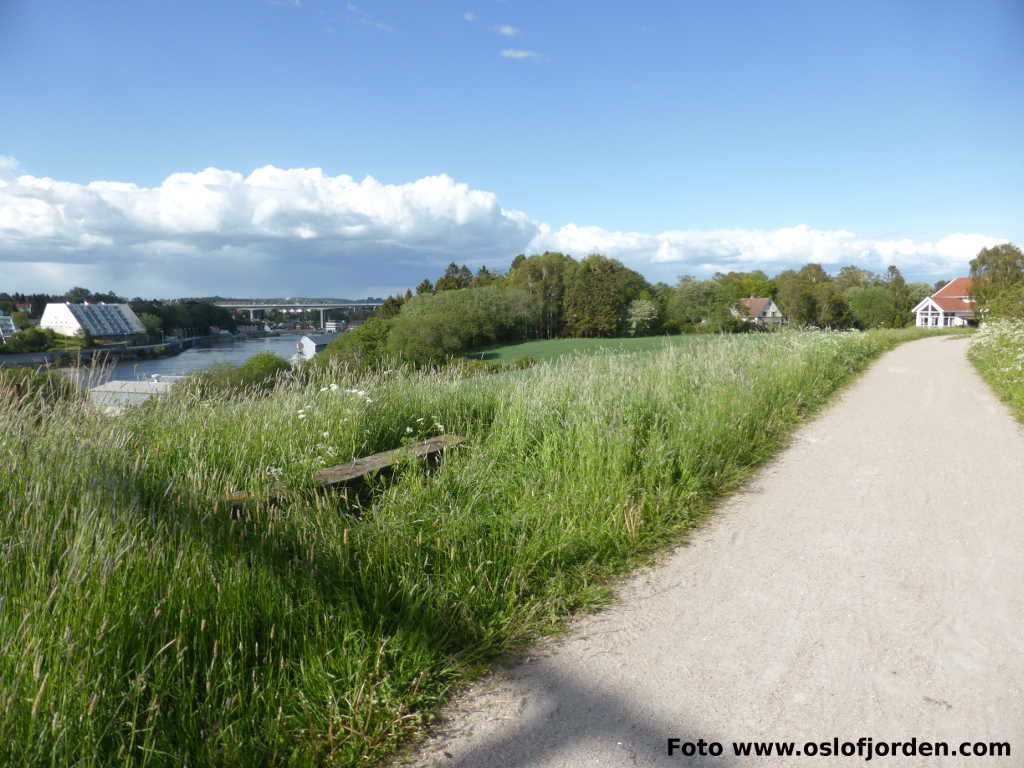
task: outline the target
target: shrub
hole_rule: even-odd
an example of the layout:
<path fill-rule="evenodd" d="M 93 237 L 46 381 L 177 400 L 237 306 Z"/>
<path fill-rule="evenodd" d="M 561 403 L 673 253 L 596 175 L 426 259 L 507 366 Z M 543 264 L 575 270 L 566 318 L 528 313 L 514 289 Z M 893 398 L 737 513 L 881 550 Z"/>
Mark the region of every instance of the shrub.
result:
<path fill-rule="evenodd" d="M 80 389 L 72 380 L 57 372 L 42 372 L 28 367 L 0 368 L 0 401 L 12 402 L 18 406 L 34 404 L 43 404 L 52 405 L 64 401 L 69 401 L 80 397 Z"/>
<path fill-rule="evenodd" d="M 250 358 L 240 366 L 225 363 L 215 365 L 191 376 L 179 383 L 177 387 L 194 392 L 202 397 L 237 394 L 248 392 L 271 390 L 284 373 L 291 371 L 290 363 L 271 353 L 261 353 Z"/>

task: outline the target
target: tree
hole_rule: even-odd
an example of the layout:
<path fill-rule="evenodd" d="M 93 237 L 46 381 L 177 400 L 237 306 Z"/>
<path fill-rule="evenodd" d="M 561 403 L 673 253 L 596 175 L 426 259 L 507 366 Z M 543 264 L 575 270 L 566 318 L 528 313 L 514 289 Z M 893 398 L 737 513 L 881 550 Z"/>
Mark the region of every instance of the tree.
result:
<path fill-rule="evenodd" d="M 539 298 L 541 307 L 541 335 L 546 338 L 552 338 L 563 335 L 566 331 L 565 314 L 565 303 L 566 289 L 577 267 L 577 262 L 570 256 L 555 252 L 546 253 L 529 257 L 517 256 L 507 279 L 509 285 L 527 290 L 531 294 Z"/>
<path fill-rule="evenodd" d="M 92 293 L 89 289 L 79 286 L 75 286 L 67 291 L 64 296 L 65 300 L 74 303 L 79 303 L 90 299 Z"/>
<path fill-rule="evenodd" d="M 903 327 L 909 324 L 912 318 L 910 311 L 914 305 L 907 285 L 898 268 L 894 265 L 889 265 L 885 277 L 885 282 L 893 296 L 894 312 L 891 327 Z"/>
<path fill-rule="evenodd" d="M 971 295 L 981 312 L 998 316 L 1024 317 L 1024 253 L 1015 245 L 1009 243 L 983 249 L 970 263 Z"/>
<path fill-rule="evenodd" d="M 473 287 L 483 287 L 491 284 L 495 281 L 496 277 L 486 266 L 481 266 L 478 271 L 472 282 Z"/>
<path fill-rule="evenodd" d="M 28 314 L 23 311 L 16 311 L 11 314 L 12 321 L 17 330 L 23 330 L 31 326 Z"/>
<path fill-rule="evenodd" d="M 416 295 L 433 294 L 435 290 L 430 280 L 425 278 L 416 288 Z"/>
<path fill-rule="evenodd" d="M 466 265 L 458 266 L 453 262 L 448 265 L 443 276 L 439 278 L 435 286 L 437 292 L 452 290 L 456 290 L 468 287 L 472 284 L 472 274 Z"/>
<path fill-rule="evenodd" d="M 649 287 L 642 276 L 613 259 L 593 253 L 579 264 L 566 288 L 565 305 L 565 316 L 568 329 L 571 334 L 584 337 L 601 336 L 608 337 L 618 335 L 625 323 L 627 309 L 630 302 Z"/>
<path fill-rule="evenodd" d="M 775 282 L 778 288 L 777 302 L 784 315 L 794 324 L 831 328 L 841 328 L 848 327 L 850 320 L 846 305 L 832 280 L 819 264 L 812 263 L 804 266 L 799 271 L 787 270 L 776 277 Z"/>
<path fill-rule="evenodd" d="M 81 327 L 75 332 L 74 336 L 81 343 L 81 348 L 86 349 L 93 347 L 95 343 L 93 336 L 87 328 Z"/>
<path fill-rule="evenodd" d="M 375 316 L 386 319 L 398 316 L 405 301 L 397 296 L 389 296 L 376 310 Z"/>
<path fill-rule="evenodd" d="M 878 279 L 874 274 L 867 270 L 852 265 L 848 265 L 841 268 L 838 274 L 833 280 L 834 286 L 839 293 L 845 294 L 850 290 L 854 288 L 866 288 L 876 283 Z"/>
<path fill-rule="evenodd" d="M 658 307 L 653 301 L 647 298 L 636 298 L 629 304 L 627 321 L 630 334 L 634 336 L 647 334 L 654 326 L 658 319 Z"/>
<path fill-rule="evenodd" d="M 138 315 L 140 321 L 146 329 L 147 333 L 154 334 L 160 334 L 163 329 L 163 322 L 158 315 L 148 312 L 141 312 Z"/>
<path fill-rule="evenodd" d="M 863 329 L 874 328 L 891 327 L 896 314 L 896 308 L 893 294 L 885 285 L 874 285 L 865 287 L 854 287 L 848 290 L 844 297 L 857 326 Z"/>

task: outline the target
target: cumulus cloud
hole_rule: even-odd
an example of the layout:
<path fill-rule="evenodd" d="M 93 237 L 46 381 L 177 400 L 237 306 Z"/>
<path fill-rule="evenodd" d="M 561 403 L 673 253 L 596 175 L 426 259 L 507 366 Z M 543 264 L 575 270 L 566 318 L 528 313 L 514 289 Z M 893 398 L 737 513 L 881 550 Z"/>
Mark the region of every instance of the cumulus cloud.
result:
<path fill-rule="evenodd" d="M 15 160 L 0 156 L 0 290 L 63 291 L 75 284 L 132 295 L 382 295 L 407 288 L 441 271 L 449 261 L 505 269 L 515 254 L 559 250 L 581 258 L 595 251 L 620 259 L 652 280 L 674 281 L 679 275 L 757 269 L 773 273 L 814 260 L 832 268 L 851 263 L 877 271 L 894 262 L 908 275 L 950 278 L 965 273 L 968 261 L 982 248 L 1006 241 L 980 234 L 953 234 L 931 241 L 873 239 L 844 230 L 818 230 L 804 225 L 768 230 L 674 230 L 655 234 L 615 231 L 569 223 L 556 230 L 522 212 L 503 207 L 493 192 L 474 189 L 443 174 L 403 184 L 385 184 L 371 177 L 330 176 L 319 169 L 259 168 L 248 175 L 212 168 L 195 173 L 174 173 L 155 188 L 108 180 L 81 184 L 19 174 Z"/>
<path fill-rule="evenodd" d="M 514 26 L 508 25 L 502 25 L 494 27 L 492 29 L 500 35 L 508 37 L 514 37 L 518 35 L 520 30 Z"/>
<path fill-rule="evenodd" d="M 894 263 L 905 272 L 922 276 L 946 277 L 966 273 L 969 261 L 983 248 L 1003 243 L 1005 239 L 978 234 L 953 234 L 933 242 L 873 239 L 845 230 L 823 230 L 801 225 L 770 230 L 748 229 L 682 230 L 651 234 L 609 231 L 598 227 L 581 227 L 570 223 L 555 232 L 542 224 L 539 232 L 530 243 L 530 251 L 554 250 L 576 253 L 599 252 L 619 259 L 649 276 L 656 275 L 658 280 L 688 272 L 706 273 L 760 269 L 773 273 L 810 262 L 820 263 L 827 268 L 851 264 L 878 271 Z"/>
<path fill-rule="evenodd" d="M 466 11 L 463 15 L 464 20 L 468 22 L 475 22 L 478 18 L 477 14 L 470 11 Z"/>
<path fill-rule="evenodd" d="M 499 53 L 502 57 L 515 60 L 526 60 L 530 59 L 541 60 L 544 58 L 542 54 L 532 50 L 514 49 L 504 49 Z"/>

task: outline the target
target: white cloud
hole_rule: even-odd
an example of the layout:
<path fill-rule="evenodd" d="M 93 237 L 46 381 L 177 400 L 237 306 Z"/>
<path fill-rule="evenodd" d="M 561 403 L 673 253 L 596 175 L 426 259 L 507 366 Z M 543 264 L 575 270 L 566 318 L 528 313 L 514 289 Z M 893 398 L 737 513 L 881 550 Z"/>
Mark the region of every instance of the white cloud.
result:
<path fill-rule="evenodd" d="M 518 35 L 520 31 L 518 28 L 510 25 L 502 25 L 491 28 L 500 35 L 508 37 L 514 37 Z"/>
<path fill-rule="evenodd" d="M 803 225 L 774 229 L 675 230 L 651 234 L 568 224 L 556 230 L 522 212 L 503 208 L 496 196 L 439 174 L 404 184 L 384 184 L 371 177 L 329 176 L 319 169 L 259 168 L 248 175 L 212 168 L 196 173 L 174 173 L 156 188 L 109 180 L 80 184 L 18 174 L 16 161 L 0 156 L 0 290 L 63 291 L 75 283 L 131 295 L 364 295 L 372 285 L 403 289 L 439 273 L 449 261 L 505 269 L 516 254 L 558 250 L 580 258 L 596 251 L 618 259 L 652 279 L 673 282 L 680 274 L 707 274 L 717 271 L 763 269 L 771 274 L 815 260 L 832 269 L 848 263 L 879 271 L 894 262 L 908 275 L 949 278 L 966 273 L 968 261 L 982 248 L 1006 241 L 980 234 L 952 234 L 929 241 L 874 239 L 845 230 L 822 230 Z"/>
<path fill-rule="evenodd" d="M 379 21 L 371 16 L 362 9 L 351 2 L 347 2 L 345 7 L 348 12 L 352 14 L 362 23 L 382 31 L 392 32 L 393 28 L 389 25 Z"/>
<path fill-rule="evenodd" d="M 477 14 L 472 12 L 468 11 L 463 14 L 464 20 L 468 22 L 475 22 L 478 18 Z"/>
<path fill-rule="evenodd" d="M 500 53 L 501 56 L 505 58 L 517 60 L 533 59 L 538 60 L 543 60 L 544 56 L 536 51 L 519 49 L 503 49 Z"/>
<path fill-rule="evenodd" d="M 617 258 L 647 275 L 673 276 L 688 272 L 741 271 L 760 269 L 773 273 L 809 262 L 821 263 L 827 269 L 853 264 L 880 272 L 893 262 L 905 272 L 925 276 L 948 277 L 966 273 L 969 261 L 983 248 L 1007 241 L 979 234 L 952 234 L 934 242 L 877 240 L 857 235 L 847 230 L 821 230 L 802 225 L 771 230 L 737 229 L 667 231 L 659 234 L 608 231 L 598 227 L 581 227 L 569 224 L 554 232 L 542 223 L 539 234 L 529 244 L 529 252 L 552 250 L 581 254 L 597 252 Z"/>

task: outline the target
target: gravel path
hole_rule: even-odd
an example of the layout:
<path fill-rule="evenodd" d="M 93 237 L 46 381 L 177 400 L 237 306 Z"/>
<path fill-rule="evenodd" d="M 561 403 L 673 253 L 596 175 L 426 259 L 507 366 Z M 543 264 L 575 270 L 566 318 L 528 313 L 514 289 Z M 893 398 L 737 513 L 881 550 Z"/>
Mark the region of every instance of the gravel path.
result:
<path fill-rule="evenodd" d="M 798 432 L 790 448 L 724 505 L 711 523 L 656 567 L 634 576 L 621 590 L 621 601 L 605 612 L 578 620 L 566 637 L 541 647 L 531 658 L 487 678 L 452 705 L 436 735 L 410 759 L 418 765 L 466 768 L 546 766 L 817 766 L 862 764 L 862 758 L 734 757 L 733 740 L 854 741 L 863 736 L 886 741 L 1010 742 L 1013 757 L 876 757 L 871 766 L 1024 766 L 1024 433 L 964 358 L 968 342 L 960 338 L 937 338 L 906 344 L 887 354 L 828 410 Z M 722 757 L 666 756 L 669 737 L 721 742 Z"/>

